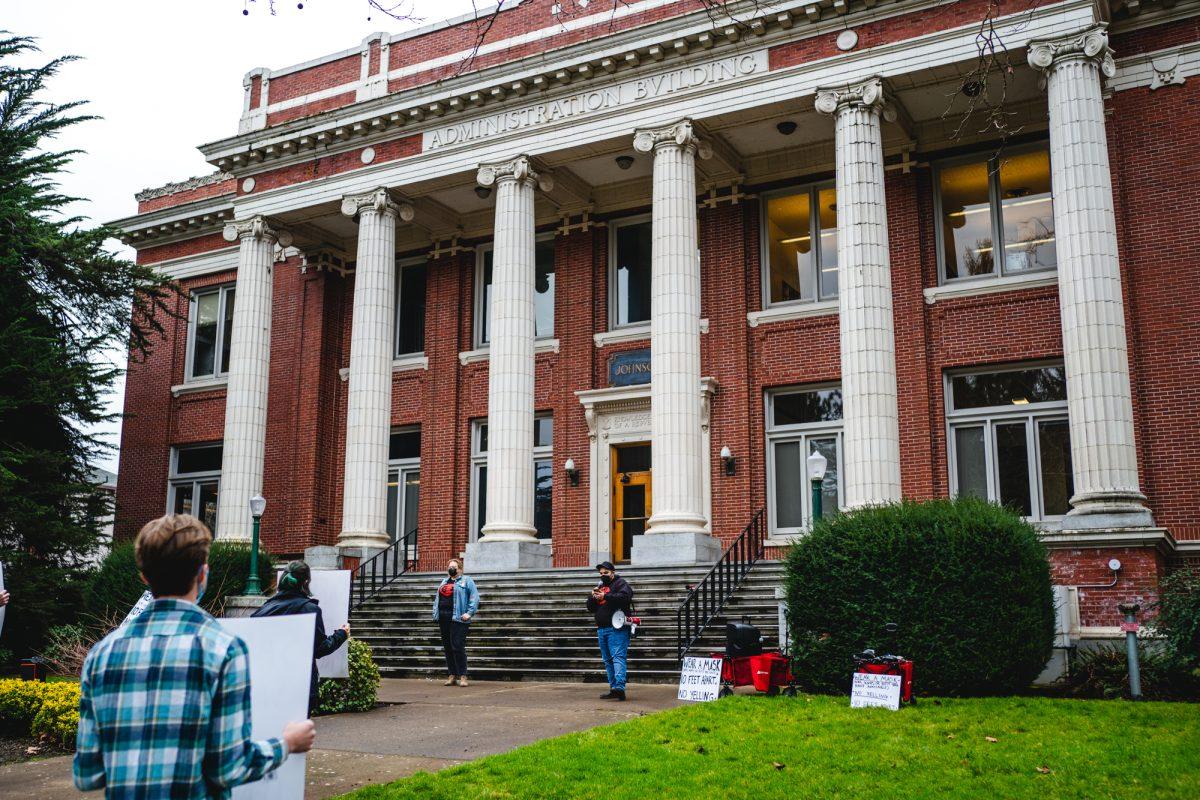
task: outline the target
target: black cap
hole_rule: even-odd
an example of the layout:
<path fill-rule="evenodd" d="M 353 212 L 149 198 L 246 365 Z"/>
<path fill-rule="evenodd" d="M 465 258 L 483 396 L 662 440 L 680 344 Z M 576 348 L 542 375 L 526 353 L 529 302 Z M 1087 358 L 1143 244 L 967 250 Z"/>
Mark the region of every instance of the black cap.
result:
<path fill-rule="evenodd" d="M 597 570 L 604 569 L 615 572 L 615 567 L 612 562 L 608 561 L 603 561 L 598 564 L 596 568 Z"/>

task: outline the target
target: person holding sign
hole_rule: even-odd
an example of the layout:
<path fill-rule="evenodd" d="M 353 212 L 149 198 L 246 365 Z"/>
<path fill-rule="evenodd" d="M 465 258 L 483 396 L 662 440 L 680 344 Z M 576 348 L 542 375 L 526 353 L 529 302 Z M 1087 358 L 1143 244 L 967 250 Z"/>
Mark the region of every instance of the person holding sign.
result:
<path fill-rule="evenodd" d="M 310 589 L 311 571 L 306 562 L 299 560 L 290 562 L 279 580 L 277 592 L 253 613 L 251 617 L 261 617 L 300 614 L 316 614 L 315 627 L 314 650 L 310 684 L 308 712 L 314 714 L 318 704 L 318 668 L 315 660 L 333 653 L 349 639 L 349 624 L 344 624 L 330 635 L 326 636 L 323 616 L 317 599 L 312 596 Z"/>
<path fill-rule="evenodd" d="M 448 677 L 444 685 L 467 686 L 467 660 L 465 644 L 470 622 L 477 612 L 479 604 L 479 594 L 475 584 L 471 578 L 461 574 L 459 561 L 452 559 L 447 564 L 447 576 L 441 580 L 433 603 L 433 619 L 438 622 L 447 666 Z"/>
<path fill-rule="evenodd" d="M 287 724 L 279 737 L 258 741 L 251 740 L 251 699 L 248 650 L 245 643 L 197 605 L 207 583 L 211 531 L 192 515 L 168 515 L 144 525 L 135 542 L 136 565 L 154 597 L 143 612 L 93 646 L 84 663 L 81 680 L 80 719 L 73 767 L 74 783 L 82 791 L 105 789 L 108 799 L 163 797 L 228 800 L 234 786 L 258 780 L 282 765 L 290 753 L 308 752 L 316 737 L 311 719 Z"/>
<path fill-rule="evenodd" d="M 626 700 L 626 686 L 627 656 L 631 635 L 626 616 L 632 604 L 633 590 L 626 580 L 616 574 L 615 566 L 606 560 L 597 566 L 601 583 L 593 589 L 587 601 L 587 607 L 594 615 L 599 646 L 605 667 L 610 690 L 599 699 Z"/>

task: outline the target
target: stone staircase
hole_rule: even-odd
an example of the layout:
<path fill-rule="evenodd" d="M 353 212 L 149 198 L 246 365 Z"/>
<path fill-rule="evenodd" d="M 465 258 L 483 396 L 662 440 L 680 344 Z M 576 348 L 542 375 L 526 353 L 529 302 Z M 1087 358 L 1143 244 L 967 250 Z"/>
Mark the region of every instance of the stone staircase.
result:
<path fill-rule="evenodd" d="M 596 641 L 594 620 L 584 607 L 589 591 L 599 581 L 594 569 L 523 570 L 519 573 L 473 575 L 482 598 L 479 614 L 472 624 L 467 647 L 471 677 L 490 680 L 546 680 L 603 681 L 604 674 Z M 446 672 L 438 628 L 431 617 L 434 590 L 443 573 L 417 573 L 400 578 L 351 615 L 352 633 L 369 644 L 384 677 L 440 677 Z M 630 648 L 629 675 L 630 682 L 672 682 L 678 679 L 676 611 L 690 587 L 702 579 L 709 569 L 705 567 L 621 568 L 620 572 L 634 588 L 636 613 L 644 622 Z M 753 568 L 725 609 L 726 618 L 736 621 L 747 615 L 766 637 L 765 647 L 778 646 L 778 604 L 774 589 L 782 584 L 783 570 L 780 562 L 762 561 Z M 701 655 L 724 650 L 724 617 L 715 620 L 691 653 Z"/>

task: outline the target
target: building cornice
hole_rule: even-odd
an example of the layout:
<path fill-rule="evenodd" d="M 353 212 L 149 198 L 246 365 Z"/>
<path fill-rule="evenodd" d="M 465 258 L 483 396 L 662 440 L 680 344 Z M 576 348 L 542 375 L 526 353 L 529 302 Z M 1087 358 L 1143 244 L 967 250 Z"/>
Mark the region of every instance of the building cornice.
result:
<path fill-rule="evenodd" d="M 1164 528 L 1118 528 L 1105 530 L 1060 531 L 1043 533 L 1041 539 L 1049 550 L 1092 548 L 1130 547 L 1152 548 L 1165 556 L 1171 556 L 1178 548 L 1178 544 L 1170 532 Z"/>
<path fill-rule="evenodd" d="M 107 224 L 123 232 L 118 237 L 123 243 L 137 247 L 163 244 L 222 231 L 225 224 L 233 219 L 233 195 L 228 194 L 147 212 L 113 221 Z"/>

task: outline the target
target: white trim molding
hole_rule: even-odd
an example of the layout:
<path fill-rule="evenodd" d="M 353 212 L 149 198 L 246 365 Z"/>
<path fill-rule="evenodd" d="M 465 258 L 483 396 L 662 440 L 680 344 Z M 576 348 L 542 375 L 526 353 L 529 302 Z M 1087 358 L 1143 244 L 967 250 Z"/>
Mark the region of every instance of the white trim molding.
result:
<path fill-rule="evenodd" d="M 460 364 L 465 365 L 489 360 L 490 354 L 490 347 L 486 346 L 471 350 L 460 352 L 459 357 Z M 560 349 L 560 341 L 556 338 L 535 340 L 534 354 L 547 353 L 558 353 Z"/>
<path fill-rule="evenodd" d="M 749 312 L 747 316 L 748 327 L 755 328 L 761 324 L 778 322 L 808 318 L 839 315 L 839 303 L 837 299 L 788 305 L 774 305 L 762 310 Z"/>
<path fill-rule="evenodd" d="M 950 299 L 1058 285 L 1058 271 L 1043 271 L 1028 275 L 1011 275 L 974 280 L 958 281 L 924 289 L 925 304 L 933 305 L 940 300 Z"/>
<path fill-rule="evenodd" d="M 594 334 L 593 338 L 596 348 L 602 348 L 609 345 L 642 341 L 650 339 L 650 323 L 646 322 L 601 332 Z M 709 322 L 708 318 L 701 318 L 700 323 L 700 330 L 703 335 L 709 332 Z"/>
<path fill-rule="evenodd" d="M 217 378 L 211 378 L 186 382 L 182 384 L 175 385 L 171 387 L 171 395 L 176 398 L 185 395 L 216 390 L 223 390 L 227 388 L 228 378 L 225 374 Z"/>

